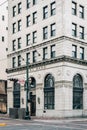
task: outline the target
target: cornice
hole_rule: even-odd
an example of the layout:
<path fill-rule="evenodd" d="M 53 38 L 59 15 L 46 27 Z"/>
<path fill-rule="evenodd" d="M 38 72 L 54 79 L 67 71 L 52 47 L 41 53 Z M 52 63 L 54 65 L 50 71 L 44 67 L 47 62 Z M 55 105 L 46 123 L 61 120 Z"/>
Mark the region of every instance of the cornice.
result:
<path fill-rule="evenodd" d="M 59 56 L 61 57 L 57 57 L 52 59 L 45 60 L 38 62 L 30 64 L 29 65 L 29 69 L 32 69 L 37 67 L 46 66 L 47 65 L 56 63 L 61 62 L 65 62 L 77 64 L 87 66 L 87 61 L 86 60 L 82 60 L 75 58 L 74 58 L 67 56 Z M 21 66 L 16 68 L 10 68 L 6 69 L 7 74 L 8 73 L 12 73 L 24 70 L 26 69 L 26 64 L 25 66 Z"/>

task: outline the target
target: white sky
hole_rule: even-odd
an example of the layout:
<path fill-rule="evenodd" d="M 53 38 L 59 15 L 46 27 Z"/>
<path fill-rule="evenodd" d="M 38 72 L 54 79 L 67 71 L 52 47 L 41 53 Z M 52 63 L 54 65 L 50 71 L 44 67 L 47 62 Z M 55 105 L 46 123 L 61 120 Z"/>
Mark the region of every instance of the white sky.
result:
<path fill-rule="evenodd" d="M 8 0 L 0 0 L 0 4 L 6 1 Z"/>

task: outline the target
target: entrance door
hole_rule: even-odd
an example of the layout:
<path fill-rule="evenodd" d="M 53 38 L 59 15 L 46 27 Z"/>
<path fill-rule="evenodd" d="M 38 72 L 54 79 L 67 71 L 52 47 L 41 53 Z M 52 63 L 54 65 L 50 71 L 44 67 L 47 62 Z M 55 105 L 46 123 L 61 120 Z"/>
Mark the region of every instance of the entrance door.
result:
<path fill-rule="evenodd" d="M 31 115 L 31 116 L 35 116 L 36 114 L 36 95 L 30 95 L 31 103 L 30 107 Z"/>

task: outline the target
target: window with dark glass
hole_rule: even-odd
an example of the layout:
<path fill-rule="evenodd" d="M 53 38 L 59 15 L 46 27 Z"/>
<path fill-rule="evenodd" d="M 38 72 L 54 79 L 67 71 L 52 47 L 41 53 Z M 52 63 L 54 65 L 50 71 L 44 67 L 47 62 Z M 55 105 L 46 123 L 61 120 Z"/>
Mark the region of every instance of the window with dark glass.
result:
<path fill-rule="evenodd" d="M 72 23 L 72 36 L 76 37 L 77 35 L 77 25 L 74 23 Z"/>
<path fill-rule="evenodd" d="M 80 18 L 84 18 L 84 7 L 80 5 L 79 8 L 79 16 Z"/>
<path fill-rule="evenodd" d="M 22 3 L 20 3 L 22 2 L 18 3 L 18 14 L 20 14 L 22 9 Z"/>
<path fill-rule="evenodd" d="M 44 48 L 43 49 L 43 60 L 47 59 L 48 57 L 48 48 L 46 47 Z"/>
<path fill-rule="evenodd" d="M 33 24 L 36 24 L 37 22 L 37 12 L 34 12 L 33 15 Z"/>
<path fill-rule="evenodd" d="M 77 57 L 77 46 L 76 45 L 72 45 L 72 57 L 75 58 Z"/>
<path fill-rule="evenodd" d="M 21 20 L 19 20 L 18 23 L 18 31 L 21 31 Z"/>
<path fill-rule="evenodd" d="M 52 2 L 51 5 L 51 16 L 56 14 L 56 2 Z"/>
<path fill-rule="evenodd" d="M 19 55 L 18 58 L 18 66 L 21 66 L 21 55 Z"/>
<path fill-rule="evenodd" d="M 37 0 L 33 0 L 33 5 L 36 5 L 37 4 Z"/>
<path fill-rule="evenodd" d="M 51 58 L 55 58 L 55 45 L 52 45 L 51 48 Z"/>
<path fill-rule="evenodd" d="M 31 0 L 26 0 L 26 5 L 27 9 L 30 8 Z"/>
<path fill-rule="evenodd" d="M 83 109 L 83 80 L 81 76 L 82 75 L 76 74 L 73 79 L 73 109 Z"/>
<path fill-rule="evenodd" d="M 28 53 L 30 52 L 26 53 L 26 60 L 29 64 L 30 62 L 30 53 Z"/>
<path fill-rule="evenodd" d="M 48 6 L 44 6 L 46 7 L 43 7 L 43 19 L 49 18 L 48 17 Z"/>
<path fill-rule="evenodd" d="M 21 38 L 22 37 L 18 38 L 18 49 L 22 48 L 21 47 L 21 43 L 22 45 L 21 41 L 22 43 Z"/>
<path fill-rule="evenodd" d="M 37 41 L 37 31 L 34 31 L 33 34 L 33 43 L 36 43 Z"/>
<path fill-rule="evenodd" d="M 26 26 L 29 27 L 31 23 L 30 16 L 29 14 L 26 18 Z"/>
<path fill-rule="evenodd" d="M 48 38 L 48 27 L 47 26 L 43 28 L 43 40 Z"/>
<path fill-rule="evenodd" d="M 73 2 L 72 3 L 72 13 L 73 15 L 77 15 L 77 3 Z"/>
<path fill-rule="evenodd" d="M 15 68 L 16 66 L 16 57 L 13 57 L 12 60 L 12 68 Z"/>
<path fill-rule="evenodd" d="M 2 16 L 2 21 L 6 20 L 5 19 L 5 16 L 3 14 Z"/>
<path fill-rule="evenodd" d="M 31 42 L 30 35 L 31 34 L 27 34 L 26 37 L 26 45 L 30 45 Z"/>
<path fill-rule="evenodd" d="M 12 43 L 12 50 L 15 51 L 16 49 L 16 40 L 13 40 Z"/>
<path fill-rule="evenodd" d="M 2 42 L 6 41 L 5 40 L 5 37 L 3 35 L 2 37 Z"/>
<path fill-rule="evenodd" d="M 80 39 L 84 39 L 84 27 L 80 26 L 79 29 L 79 35 Z"/>
<path fill-rule="evenodd" d="M 51 25 L 51 36 L 55 36 L 56 34 L 56 24 L 54 23 L 52 24 Z"/>
<path fill-rule="evenodd" d="M 16 6 L 13 6 L 13 17 L 17 16 L 16 15 Z"/>
<path fill-rule="evenodd" d="M 17 81 L 16 79 L 14 82 L 13 97 L 13 107 L 16 108 L 20 108 L 20 85 Z"/>
<path fill-rule="evenodd" d="M 44 84 L 44 109 L 54 109 L 55 102 L 54 101 L 54 77 L 50 74 L 49 74 L 45 77 Z"/>
<path fill-rule="evenodd" d="M 12 29 L 14 35 L 15 32 L 16 34 L 16 23 L 13 23 L 13 31 Z"/>
<path fill-rule="evenodd" d="M 80 59 L 83 60 L 84 58 L 84 48 L 82 47 L 80 47 Z"/>
<path fill-rule="evenodd" d="M 35 51 L 37 50 L 33 51 L 33 62 L 34 64 L 37 60 L 37 51 Z"/>

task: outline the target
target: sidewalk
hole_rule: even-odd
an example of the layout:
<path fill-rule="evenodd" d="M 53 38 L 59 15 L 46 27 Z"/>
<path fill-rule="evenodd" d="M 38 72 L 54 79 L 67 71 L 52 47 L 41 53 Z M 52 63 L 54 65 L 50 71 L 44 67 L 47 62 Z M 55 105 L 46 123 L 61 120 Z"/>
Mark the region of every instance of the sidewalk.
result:
<path fill-rule="evenodd" d="M 50 117 L 52 118 L 47 117 L 49 118 L 45 117 L 41 117 L 31 116 L 31 121 L 42 122 L 54 122 L 52 123 L 56 122 L 54 123 L 61 122 L 73 122 L 77 121 L 78 122 L 83 121 L 87 121 L 87 117 L 78 117 L 64 118 L 54 118 Z M 8 114 L 0 114 L 0 119 L 5 120 L 9 120 L 14 118 L 11 118 L 10 118 Z M 23 122 L 24 118 L 23 120 L 21 119 L 16 119 L 17 120 L 22 120 Z M 25 120 L 25 121 L 26 121 L 27 120 Z M 15 119 L 14 119 L 14 120 L 15 120 Z"/>

